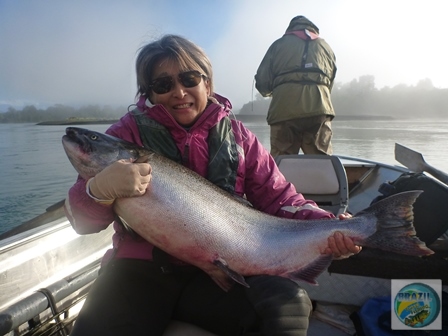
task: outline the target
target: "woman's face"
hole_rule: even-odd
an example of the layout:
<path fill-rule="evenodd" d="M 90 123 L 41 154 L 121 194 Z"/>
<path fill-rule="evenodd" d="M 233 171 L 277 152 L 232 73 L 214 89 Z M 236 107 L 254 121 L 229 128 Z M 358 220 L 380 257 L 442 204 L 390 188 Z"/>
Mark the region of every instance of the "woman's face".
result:
<path fill-rule="evenodd" d="M 180 81 L 178 76 L 182 72 L 176 63 L 168 61 L 162 61 L 153 70 L 153 79 L 155 80 L 170 76 L 173 78 L 171 88 L 167 93 L 159 94 L 153 91 L 151 93 L 151 99 L 154 104 L 162 104 L 167 110 L 180 125 L 187 127 L 192 126 L 205 109 L 207 105 L 208 97 L 210 94 L 209 82 L 206 78 L 201 77 L 198 85 L 191 87 L 185 87 Z"/>

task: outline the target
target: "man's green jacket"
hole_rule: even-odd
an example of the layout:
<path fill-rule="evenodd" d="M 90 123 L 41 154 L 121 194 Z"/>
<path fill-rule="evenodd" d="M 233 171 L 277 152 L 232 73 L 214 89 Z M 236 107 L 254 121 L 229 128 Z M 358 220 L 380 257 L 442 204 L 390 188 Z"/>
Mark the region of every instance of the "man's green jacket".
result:
<path fill-rule="evenodd" d="M 293 119 L 323 115 L 329 115 L 334 117 L 335 114 L 330 96 L 337 70 L 335 56 L 331 48 L 326 41 L 318 36 L 319 30 L 313 23 L 304 17 L 297 17 L 292 20 L 284 36 L 275 41 L 269 48 L 260 65 L 255 76 L 257 90 L 265 97 L 273 97 L 268 112 L 267 121 L 269 125 L 279 122 Z"/>

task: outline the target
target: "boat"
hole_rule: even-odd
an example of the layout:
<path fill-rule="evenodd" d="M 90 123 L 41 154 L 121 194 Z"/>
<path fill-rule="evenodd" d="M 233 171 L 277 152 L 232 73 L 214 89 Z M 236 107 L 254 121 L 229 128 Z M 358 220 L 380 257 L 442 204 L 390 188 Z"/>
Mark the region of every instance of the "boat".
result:
<path fill-rule="evenodd" d="M 63 199 L 37 217 L 0 236 L 0 335 L 69 335 L 77 316 L 91 285 L 96 278 L 101 265 L 101 259 L 107 249 L 111 248 L 112 226 L 97 234 L 77 235 L 63 213 Z M 316 311 L 311 319 L 309 335 L 347 335 L 351 332 L 339 324 L 343 318 L 324 319 L 325 310 L 334 305 L 358 308 L 370 298 L 383 295 L 390 295 L 390 279 L 441 279 L 444 285 L 448 285 L 448 250 L 446 237 L 441 236 L 429 246 L 436 252 L 433 256 L 423 258 L 403 256 L 366 248 L 358 255 L 342 260 L 334 260 L 329 268 L 318 278 L 319 286 L 303 285 L 317 306 L 322 303 L 320 311 Z M 381 196 L 379 190 L 384 184 L 412 171 L 425 171 L 433 174 L 435 183 L 447 189 L 448 176 L 425 163 L 423 157 L 412 155 L 413 151 L 396 143 L 396 157 L 403 165 L 391 165 L 360 158 L 334 155 L 343 168 L 343 175 L 346 180 L 346 200 L 342 196 L 343 210 L 354 214 L 369 206 L 374 199 Z M 187 335 L 213 335 L 196 327 L 173 321 L 164 336 Z M 308 155 L 297 155 L 307 159 Z"/>

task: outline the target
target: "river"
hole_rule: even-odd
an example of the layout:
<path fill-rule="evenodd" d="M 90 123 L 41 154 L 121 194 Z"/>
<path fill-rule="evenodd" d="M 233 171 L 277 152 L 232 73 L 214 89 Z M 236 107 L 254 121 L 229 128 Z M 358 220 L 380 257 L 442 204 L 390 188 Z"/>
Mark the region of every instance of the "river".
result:
<path fill-rule="evenodd" d="M 66 193 L 78 175 L 68 160 L 61 143 L 61 138 L 65 131 L 65 126 L 40 126 L 33 124 L 0 124 L 0 234 L 44 212 L 46 208 L 66 197 Z M 392 164 L 398 164 L 394 158 L 394 143 L 398 142 L 423 154 L 427 163 L 443 171 L 448 172 L 448 120 L 439 120 L 339 121 L 333 121 L 333 144 L 334 154 L 360 157 Z M 245 125 L 255 133 L 263 144 L 269 149 L 269 127 L 263 122 L 246 122 Z M 83 125 L 82 127 L 102 132 L 107 129 L 108 125 Z"/>

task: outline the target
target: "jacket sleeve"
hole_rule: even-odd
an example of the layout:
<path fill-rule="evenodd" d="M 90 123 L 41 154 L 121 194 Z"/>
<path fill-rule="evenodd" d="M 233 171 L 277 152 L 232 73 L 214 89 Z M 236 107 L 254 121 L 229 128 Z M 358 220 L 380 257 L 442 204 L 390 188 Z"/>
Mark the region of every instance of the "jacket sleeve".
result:
<path fill-rule="evenodd" d="M 86 180 L 79 176 L 76 183 L 70 188 L 65 203 L 65 212 L 75 231 L 79 234 L 86 234 L 95 233 L 105 229 L 115 220 L 115 214 L 113 209 L 113 205 L 104 205 L 97 202 L 88 196 L 86 192 Z M 137 127 L 132 116 L 128 113 L 106 131 L 106 133 L 123 139 L 132 142 L 142 145 Z"/>
<path fill-rule="evenodd" d="M 113 205 L 103 205 L 98 203 L 87 195 L 86 190 L 86 180 L 79 176 L 77 181 L 69 190 L 65 203 L 64 209 L 67 217 L 75 231 L 79 234 L 86 234 L 95 233 L 105 229 L 114 221 Z"/>
<path fill-rule="evenodd" d="M 255 77 L 255 87 L 260 93 L 263 97 L 267 97 L 271 96 L 273 89 L 273 79 L 274 81 L 272 70 L 272 60 L 274 45 L 274 43 L 267 51 L 258 68 Z"/>
<path fill-rule="evenodd" d="M 273 158 L 254 135 L 248 130 L 241 125 L 241 130 L 244 141 L 245 165 L 246 174 L 245 181 L 245 187 L 246 197 L 256 209 L 276 216 L 288 218 L 305 219 L 334 218 L 333 214 L 319 208 L 314 201 L 304 199 L 303 195 L 297 192 L 294 186 L 286 180 L 278 168 Z"/>

